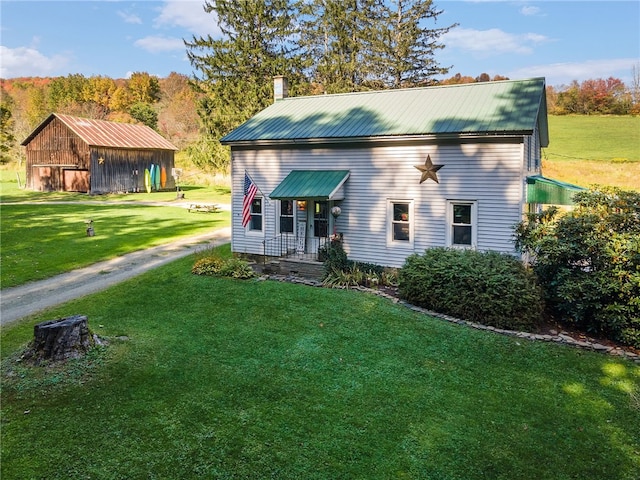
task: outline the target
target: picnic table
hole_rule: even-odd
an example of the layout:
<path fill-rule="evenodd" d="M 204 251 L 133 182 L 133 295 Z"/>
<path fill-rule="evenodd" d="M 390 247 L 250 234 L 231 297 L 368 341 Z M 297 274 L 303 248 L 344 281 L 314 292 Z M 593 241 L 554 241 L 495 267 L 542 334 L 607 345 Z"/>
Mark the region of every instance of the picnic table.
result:
<path fill-rule="evenodd" d="M 194 204 L 190 204 L 188 208 L 188 212 L 198 212 L 211 213 L 215 213 L 220 211 L 220 209 L 217 205 L 205 204 L 198 204 L 192 203 Z"/>

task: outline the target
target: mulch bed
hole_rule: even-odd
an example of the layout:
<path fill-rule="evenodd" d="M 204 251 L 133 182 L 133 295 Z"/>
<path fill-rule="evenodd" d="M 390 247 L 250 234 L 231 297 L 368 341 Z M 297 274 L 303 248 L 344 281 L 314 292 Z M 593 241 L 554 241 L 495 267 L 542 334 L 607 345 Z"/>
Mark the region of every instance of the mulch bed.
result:
<path fill-rule="evenodd" d="M 626 352 L 636 355 L 640 355 L 640 350 L 631 346 L 621 344 L 598 335 L 594 335 L 566 325 L 546 319 L 540 323 L 537 330 L 528 333 L 553 336 L 564 335 L 572 338 L 576 341 L 602 345 Z M 380 286 L 378 290 L 393 298 L 400 300 L 400 298 L 397 287 Z"/>

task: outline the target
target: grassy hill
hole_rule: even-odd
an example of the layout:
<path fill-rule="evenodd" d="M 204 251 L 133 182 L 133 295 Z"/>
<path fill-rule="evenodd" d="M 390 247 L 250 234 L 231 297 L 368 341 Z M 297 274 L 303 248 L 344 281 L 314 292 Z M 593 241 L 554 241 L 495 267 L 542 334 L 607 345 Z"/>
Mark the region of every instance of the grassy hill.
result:
<path fill-rule="evenodd" d="M 549 147 L 543 150 L 543 172 L 546 176 L 583 186 L 595 184 L 616 186 L 629 189 L 640 190 L 640 117 L 626 116 L 549 116 L 549 126 L 550 142 Z"/>

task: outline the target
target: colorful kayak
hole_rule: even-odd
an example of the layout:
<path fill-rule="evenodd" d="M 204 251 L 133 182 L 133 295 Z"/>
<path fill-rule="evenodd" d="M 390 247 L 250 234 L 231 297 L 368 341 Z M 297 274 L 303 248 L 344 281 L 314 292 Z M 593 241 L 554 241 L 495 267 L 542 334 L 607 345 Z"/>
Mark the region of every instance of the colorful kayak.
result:
<path fill-rule="evenodd" d="M 146 188 L 147 193 L 150 193 L 151 191 L 151 177 L 149 169 L 145 169 L 144 178 L 145 190 Z"/>
<path fill-rule="evenodd" d="M 153 185 L 156 191 L 160 191 L 161 178 L 161 174 L 160 165 L 155 165 L 155 173 L 154 178 Z"/>
<path fill-rule="evenodd" d="M 161 188 L 165 188 L 167 177 L 167 172 L 165 167 L 163 166 L 161 169 L 160 181 L 161 187 Z"/>
<path fill-rule="evenodd" d="M 155 165 L 153 164 L 152 163 L 149 169 L 150 175 L 150 187 L 153 189 L 155 182 Z"/>

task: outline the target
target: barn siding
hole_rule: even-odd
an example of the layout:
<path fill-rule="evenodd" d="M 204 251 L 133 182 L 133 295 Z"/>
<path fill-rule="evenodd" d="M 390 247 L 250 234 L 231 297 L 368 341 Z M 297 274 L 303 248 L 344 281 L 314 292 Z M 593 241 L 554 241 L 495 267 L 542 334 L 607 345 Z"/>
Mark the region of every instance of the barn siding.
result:
<path fill-rule="evenodd" d="M 249 173 L 263 195 L 268 196 L 292 169 L 339 169 L 350 170 L 351 174 L 345 185 L 345 200 L 336 202 L 343 210 L 337 222 L 338 231 L 343 232 L 345 249 L 351 259 L 393 266 L 401 266 L 408 255 L 415 252 L 421 253 L 427 248 L 445 245 L 445 213 L 448 200 L 465 200 L 478 201 L 478 249 L 514 253 L 512 238 L 513 227 L 522 217 L 524 150 L 521 138 L 501 143 L 476 143 L 445 145 L 414 145 L 363 147 L 233 150 L 232 168 L 233 252 L 263 254 L 262 241 L 277 236 L 276 223 L 277 201 L 264 200 L 264 233 L 245 232 L 240 223 L 244 172 Z M 389 199 L 415 201 L 414 245 L 410 246 L 387 246 L 387 204 Z M 420 173 L 414 166 L 423 164 L 429 154 L 434 164 L 445 165 L 438 173 L 440 184 L 429 180 L 419 185 Z"/>
<path fill-rule="evenodd" d="M 67 168 L 79 170 L 89 170 L 89 148 L 87 144 L 58 119 L 55 118 L 50 122 L 26 146 L 26 182 L 28 187 L 35 190 L 42 190 L 47 191 L 64 189 L 64 180 L 63 169 Z M 39 174 L 45 172 L 41 179 Z"/>
<path fill-rule="evenodd" d="M 171 171 L 174 165 L 174 152 L 167 150 L 145 150 L 121 149 L 101 147 L 93 147 L 91 151 L 91 193 L 125 192 L 144 191 L 144 172 L 146 168 L 150 168 L 151 164 L 159 165 L 167 170 L 167 183 L 164 188 L 169 189 L 175 188 L 175 181 L 171 175 Z"/>

